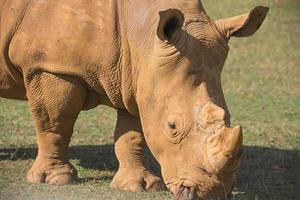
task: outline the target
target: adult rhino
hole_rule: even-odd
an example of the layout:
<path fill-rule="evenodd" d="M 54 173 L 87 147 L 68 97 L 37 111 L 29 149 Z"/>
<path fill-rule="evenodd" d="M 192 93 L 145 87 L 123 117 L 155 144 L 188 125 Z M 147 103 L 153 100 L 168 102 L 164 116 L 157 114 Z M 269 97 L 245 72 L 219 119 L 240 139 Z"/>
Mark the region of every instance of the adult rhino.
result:
<path fill-rule="evenodd" d="M 161 166 L 164 183 L 177 199 L 211 199 L 225 197 L 231 193 L 242 148 L 242 134 L 240 126 L 230 128 L 230 116 L 224 98 L 221 85 L 221 71 L 228 53 L 228 41 L 230 37 L 239 37 L 250 36 L 260 27 L 268 11 L 266 7 L 257 7 L 247 14 L 215 21 L 209 18 L 199 0 L 177 0 L 163 1 L 141 0 L 137 1 L 129 0 L 71 0 L 1 0 L 1 34 L 0 96 L 13 99 L 27 100 L 34 119 L 37 133 L 38 155 L 27 176 L 28 181 L 32 183 L 66 184 L 77 180 L 77 172 L 68 160 L 68 147 L 76 119 L 80 111 L 94 108 L 101 103 L 118 109 L 118 116 L 115 134 L 115 151 L 120 164 L 119 169 L 112 182 L 110 187 L 133 191 L 156 191 L 163 187 L 162 180 L 150 173 L 144 161 L 144 148 L 146 143 Z"/>

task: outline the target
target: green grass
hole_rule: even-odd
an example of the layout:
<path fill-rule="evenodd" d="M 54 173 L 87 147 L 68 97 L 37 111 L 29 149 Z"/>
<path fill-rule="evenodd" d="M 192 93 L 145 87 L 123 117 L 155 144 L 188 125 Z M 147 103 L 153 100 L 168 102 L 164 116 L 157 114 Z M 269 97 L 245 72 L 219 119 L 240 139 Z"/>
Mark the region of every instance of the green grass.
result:
<path fill-rule="evenodd" d="M 271 199 L 276 200 L 292 200 L 300 199 L 300 69 L 300 4 L 298 0 L 247 0 L 243 1 L 223 0 L 205 0 L 204 4 L 208 12 L 214 18 L 224 17 L 246 12 L 256 5 L 262 4 L 271 7 L 270 13 L 262 27 L 254 36 L 247 38 L 233 38 L 230 42 L 231 51 L 223 72 L 223 87 L 227 102 L 232 115 L 233 124 L 242 124 L 244 131 L 245 150 L 242 161 L 234 194 L 234 199 L 249 200 Z M 11 101 L 0 98 L 0 200 L 13 199 L 140 199 L 172 199 L 168 192 L 152 193 L 132 193 L 116 191 L 109 188 L 109 184 L 117 168 L 117 163 L 113 151 L 113 133 L 116 116 L 114 109 L 101 106 L 90 111 L 81 113 L 77 122 L 72 140 L 70 156 L 72 162 L 78 170 L 82 183 L 75 185 L 63 186 L 33 185 L 26 183 L 25 174 L 32 164 L 36 153 L 34 126 L 26 102 Z M 159 171 L 157 165 L 153 164 L 155 171 Z"/>

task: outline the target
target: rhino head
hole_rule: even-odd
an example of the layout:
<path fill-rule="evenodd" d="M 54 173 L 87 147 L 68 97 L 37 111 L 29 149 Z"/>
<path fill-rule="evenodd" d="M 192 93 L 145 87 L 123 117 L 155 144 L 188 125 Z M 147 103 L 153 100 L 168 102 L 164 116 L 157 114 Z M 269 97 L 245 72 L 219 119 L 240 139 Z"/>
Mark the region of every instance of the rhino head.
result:
<path fill-rule="evenodd" d="M 166 9 L 160 12 L 153 47 L 148 66 L 141 69 L 137 92 L 137 101 L 146 141 L 151 151 L 160 164 L 164 181 L 167 187 L 178 200 L 209 199 L 227 198 L 231 193 L 234 185 L 237 168 L 240 160 L 242 149 L 242 130 L 240 126 L 230 128 L 230 116 L 223 93 L 221 83 L 221 72 L 229 51 L 228 42 L 231 37 L 244 37 L 249 36 L 256 32 L 264 20 L 268 11 L 267 7 L 257 7 L 247 14 L 219 20 L 209 19 L 200 2 L 195 6 L 183 6 L 179 8 Z"/>

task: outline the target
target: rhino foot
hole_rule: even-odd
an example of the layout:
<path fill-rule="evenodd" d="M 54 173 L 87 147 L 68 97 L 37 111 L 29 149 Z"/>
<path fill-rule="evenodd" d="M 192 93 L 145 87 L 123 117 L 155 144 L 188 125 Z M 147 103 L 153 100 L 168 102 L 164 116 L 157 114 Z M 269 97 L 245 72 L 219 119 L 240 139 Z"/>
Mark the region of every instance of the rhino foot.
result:
<path fill-rule="evenodd" d="M 43 183 L 55 185 L 59 185 L 70 184 L 78 182 L 79 180 L 77 173 L 77 170 L 67 161 L 62 163 L 61 161 L 49 161 L 45 160 L 37 159 L 27 174 L 27 180 L 29 183 L 40 184 L 38 183 Z"/>
<path fill-rule="evenodd" d="M 146 191 L 151 192 L 155 192 L 163 190 L 165 187 L 163 182 L 161 178 L 155 176 L 150 172 L 146 170 L 119 169 L 117 173 L 114 177 L 110 185 L 111 187 L 112 188 L 125 191 L 138 192 L 142 192 Z"/>

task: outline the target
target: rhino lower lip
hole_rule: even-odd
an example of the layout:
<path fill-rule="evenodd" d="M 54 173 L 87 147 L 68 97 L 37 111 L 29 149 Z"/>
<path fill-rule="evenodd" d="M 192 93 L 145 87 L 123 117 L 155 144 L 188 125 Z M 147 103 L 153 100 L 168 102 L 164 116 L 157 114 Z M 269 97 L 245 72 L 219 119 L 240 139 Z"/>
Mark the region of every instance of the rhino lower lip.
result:
<path fill-rule="evenodd" d="M 197 200 L 200 198 L 198 198 L 196 193 L 195 188 L 183 187 L 181 187 L 179 191 L 175 197 L 176 200 Z"/>
<path fill-rule="evenodd" d="M 231 195 L 232 194 L 227 195 L 227 196 L 212 198 L 202 198 L 198 197 L 196 190 L 193 186 L 193 188 L 185 187 L 181 187 L 178 193 L 174 196 L 175 198 L 175 200 L 226 200 L 230 199 Z"/>
<path fill-rule="evenodd" d="M 224 196 L 220 197 L 216 197 L 212 198 L 212 197 L 207 198 L 203 197 L 199 197 L 197 193 L 197 188 L 196 184 L 192 181 L 186 180 L 175 194 L 172 192 L 173 195 L 175 200 L 226 200 L 230 199 L 231 195 L 231 193 L 229 194 L 224 194 Z"/>

